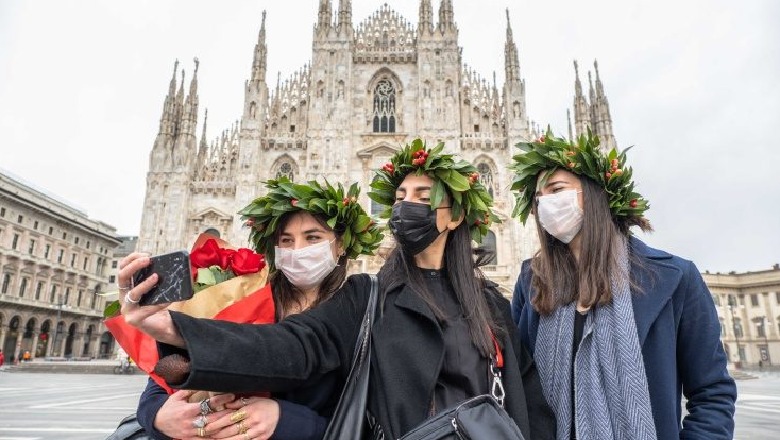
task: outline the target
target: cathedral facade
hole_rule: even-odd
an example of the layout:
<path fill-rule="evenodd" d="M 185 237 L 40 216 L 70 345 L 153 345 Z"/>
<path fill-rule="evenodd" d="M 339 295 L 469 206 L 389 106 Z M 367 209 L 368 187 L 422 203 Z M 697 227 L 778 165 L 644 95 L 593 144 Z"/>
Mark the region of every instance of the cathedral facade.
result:
<path fill-rule="evenodd" d="M 278 76 L 271 87 L 268 82 L 265 12 L 262 19 L 239 121 L 213 141 L 207 142 L 207 112 L 198 138 L 198 60 L 186 94 L 184 72 L 178 81 L 176 63 L 161 117 L 159 131 L 151 152 L 138 249 L 155 254 L 188 247 L 199 233 L 212 228 L 234 245 L 246 245 L 248 233 L 235 213 L 263 192 L 263 181 L 285 175 L 295 182 L 326 179 L 333 183 L 361 183 L 361 204 L 372 214 L 382 211 L 366 195 L 374 174 L 400 146 L 419 136 L 431 146 L 440 141 L 478 168 L 481 180 L 494 196 L 496 212 L 503 222 L 494 224 L 483 244 L 494 255 L 485 273 L 509 293 L 519 271 L 520 262 L 533 254 L 537 245 L 533 224 L 524 227 L 509 217 L 514 203 L 509 187 L 513 178 L 508 169 L 516 143 L 538 137 L 526 110 L 525 85 L 507 11 L 504 85 L 488 81 L 462 59 L 452 0 L 441 0 L 435 15 L 431 0 L 421 0 L 416 27 L 385 3 L 366 19 L 354 25 L 350 0 L 340 0 L 335 11 L 330 0 L 320 0 L 314 27 L 311 60 L 284 82 Z M 584 94 L 575 62 L 574 122 L 569 124 L 569 136 L 592 129 L 607 146 L 615 146 L 608 103 L 596 70 L 595 88 L 591 80 L 588 95 Z M 377 271 L 387 246 L 381 247 L 379 256 L 354 262 L 352 271 Z"/>

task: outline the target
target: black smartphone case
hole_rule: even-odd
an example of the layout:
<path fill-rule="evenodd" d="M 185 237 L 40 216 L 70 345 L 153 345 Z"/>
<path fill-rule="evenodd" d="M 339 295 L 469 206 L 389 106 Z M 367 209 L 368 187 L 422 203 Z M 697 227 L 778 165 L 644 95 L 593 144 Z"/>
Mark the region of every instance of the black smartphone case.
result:
<path fill-rule="evenodd" d="M 133 278 L 133 285 L 139 284 L 153 273 L 157 273 L 159 277 L 158 283 L 148 292 L 141 297 L 139 305 L 148 305 L 181 301 L 189 299 L 193 296 L 192 278 L 188 253 L 184 250 L 151 257 L 151 264 L 137 272 Z"/>

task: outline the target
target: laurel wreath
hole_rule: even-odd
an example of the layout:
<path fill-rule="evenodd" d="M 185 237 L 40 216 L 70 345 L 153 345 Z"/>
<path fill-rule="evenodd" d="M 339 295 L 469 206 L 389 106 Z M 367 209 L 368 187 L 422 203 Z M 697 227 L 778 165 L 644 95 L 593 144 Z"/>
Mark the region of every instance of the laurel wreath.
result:
<path fill-rule="evenodd" d="M 326 181 L 323 185 L 316 181 L 310 181 L 305 184 L 295 184 L 283 175 L 278 179 L 264 182 L 268 191 L 264 196 L 257 198 L 239 212 L 246 226 L 251 228 L 250 241 L 257 252 L 265 254 L 267 263 L 274 267 L 274 235 L 281 217 L 289 212 L 304 211 L 325 217 L 327 225 L 335 231 L 342 234 L 342 245 L 348 258 L 356 258 L 359 254 L 372 255 L 384 236 L 375 223 L 358 202 L 359 188 L 356 182 L 346 191 L 341 183 L 335 187 Z"/>
<path fill-rule="evenodd" d="M 630 148 L 619 152 L 614 148 L 608 151 L 599 148 L 599 139 L 588 130 L 587 135 L 582 135 L 575 141 L 570 141 L 563 138 L 555 137 L 548 126 L 547 133 L 535 142 L 521 142 L 516 145 L 522 152 L 513 157 L 513 163 L 510 168 L 515 174 L 511 188 L 515 193 L 516 203 L 512 214 L 525 223 L 532 208 L 532 203 L 536 193 L 538 175 L 542 172 L 550 173 L 557 169 L 564 169 L 579 175 L 587 177 L 601 185 L 609 196 L 609 207 L 614 217 L 634 220 L 634 224 L 644 224 L 643 214 L 649 207 L 649 202 L 634 190 L 635 185 L 632 179 L 632 168 L 626 166 L 626 153 Z"/>
<path fill-rule="evenodd" d="M 376 177 L 370 185 L 372 189 L 368 194 L 371 199 L 387 207 L 380 216 L 384 218 L 390 217 L 395 199 L 395 192 L 406 176 L 412 173 L 420 175 L 425 174 L 433 179 L 433 184 L 430 192 L 431 208 L 434 209 L 440 206 L 447 193 L 452 201 L 452 219 L 456 220 L 462 215 L 469 226 L 472 239 L 479 243 L 487 233 L 491 224 L 500 220 L 492 211 L 493 199 L 479 179 L 479 174 L 473 164 L 462 160 L 456 160 L 453 154 L 443 153 L 444 143 L 440 142 L 435 148 L 428 149 L 424 141 L 418 138 L 412 141 L 391 157 L 389 162 L 376 172 Z"/>

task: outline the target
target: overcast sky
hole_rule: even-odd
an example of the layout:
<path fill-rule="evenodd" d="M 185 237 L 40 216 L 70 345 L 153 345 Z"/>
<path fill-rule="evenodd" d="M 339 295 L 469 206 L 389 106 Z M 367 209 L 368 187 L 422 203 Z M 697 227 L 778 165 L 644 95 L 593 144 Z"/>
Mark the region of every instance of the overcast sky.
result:
<path fill-rule="evenodd" d="M 648 215 L 657 231 L 641 237 L 651 244 L 695 261 L 702 271 L 751 271 L 768 269 L 780 259 L 780 147 L 776 142 L 780 121 L 780 4 L 774 0 L 654 0 L 453 1 L 464 60 L 488 80 L 496 70 L 499 86 L 503 81 L 503 49 L 506 28 L 505 9 L 508 5 L 526 87 L 528 113 L 534 121 L 564 133 L 566 109 L 572 105 L 575 58 L 579 61 L 583 81 L 596 58 L 611 107 L 616 138 L 621 147 L 635 146 L 629 154 L 639 189 L 652 203 Z M 311 59 L 311 38 L 319 1 L 189 1 L 3 0 L 0 4 L 0 167 L 72 203 L 94 218 L 116 226 L 119 234 L 138 235 L 148 162 L 174 60 L 178 58 L 191 78 L 193 57 L 200 57 L 200 111 L 209 108 L 209 139 L 241 116 L 244 81 L 248 78 L 262 11 L 267 9 L 268 81 L 273 87 L 278 70 L 284 79 Z M 353 24 L 357 24 L 382 5 L 382 1 L 358 0 L 353 1 Z M 416 25 L 419 0 L 393 1 L 391 6 Z"/>

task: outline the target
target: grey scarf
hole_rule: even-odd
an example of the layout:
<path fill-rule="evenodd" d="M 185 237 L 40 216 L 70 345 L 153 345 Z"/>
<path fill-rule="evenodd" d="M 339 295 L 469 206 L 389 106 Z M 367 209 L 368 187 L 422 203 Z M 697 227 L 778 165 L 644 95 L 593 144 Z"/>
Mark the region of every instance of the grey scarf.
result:
<path fill-rule="evenodd" d="M 575 422 L 578 440 L 657 440 L 644 364 L 633 312 L 629 282 L 627 242 L 623 240 L 618 260 L 621 274 L 612 277 L 613 300 L 610 305 L 594 307 L 588 315 L 574 365 Z M 571 386 L 571 365 L 575 303 L 558 308 L 552 315 L 541 317 L 535 348 L 535 357 L 541 377 L 544 394 L 555 413 L 557 421 L 557 439 L 569 440 L 572 417 Z"/>

